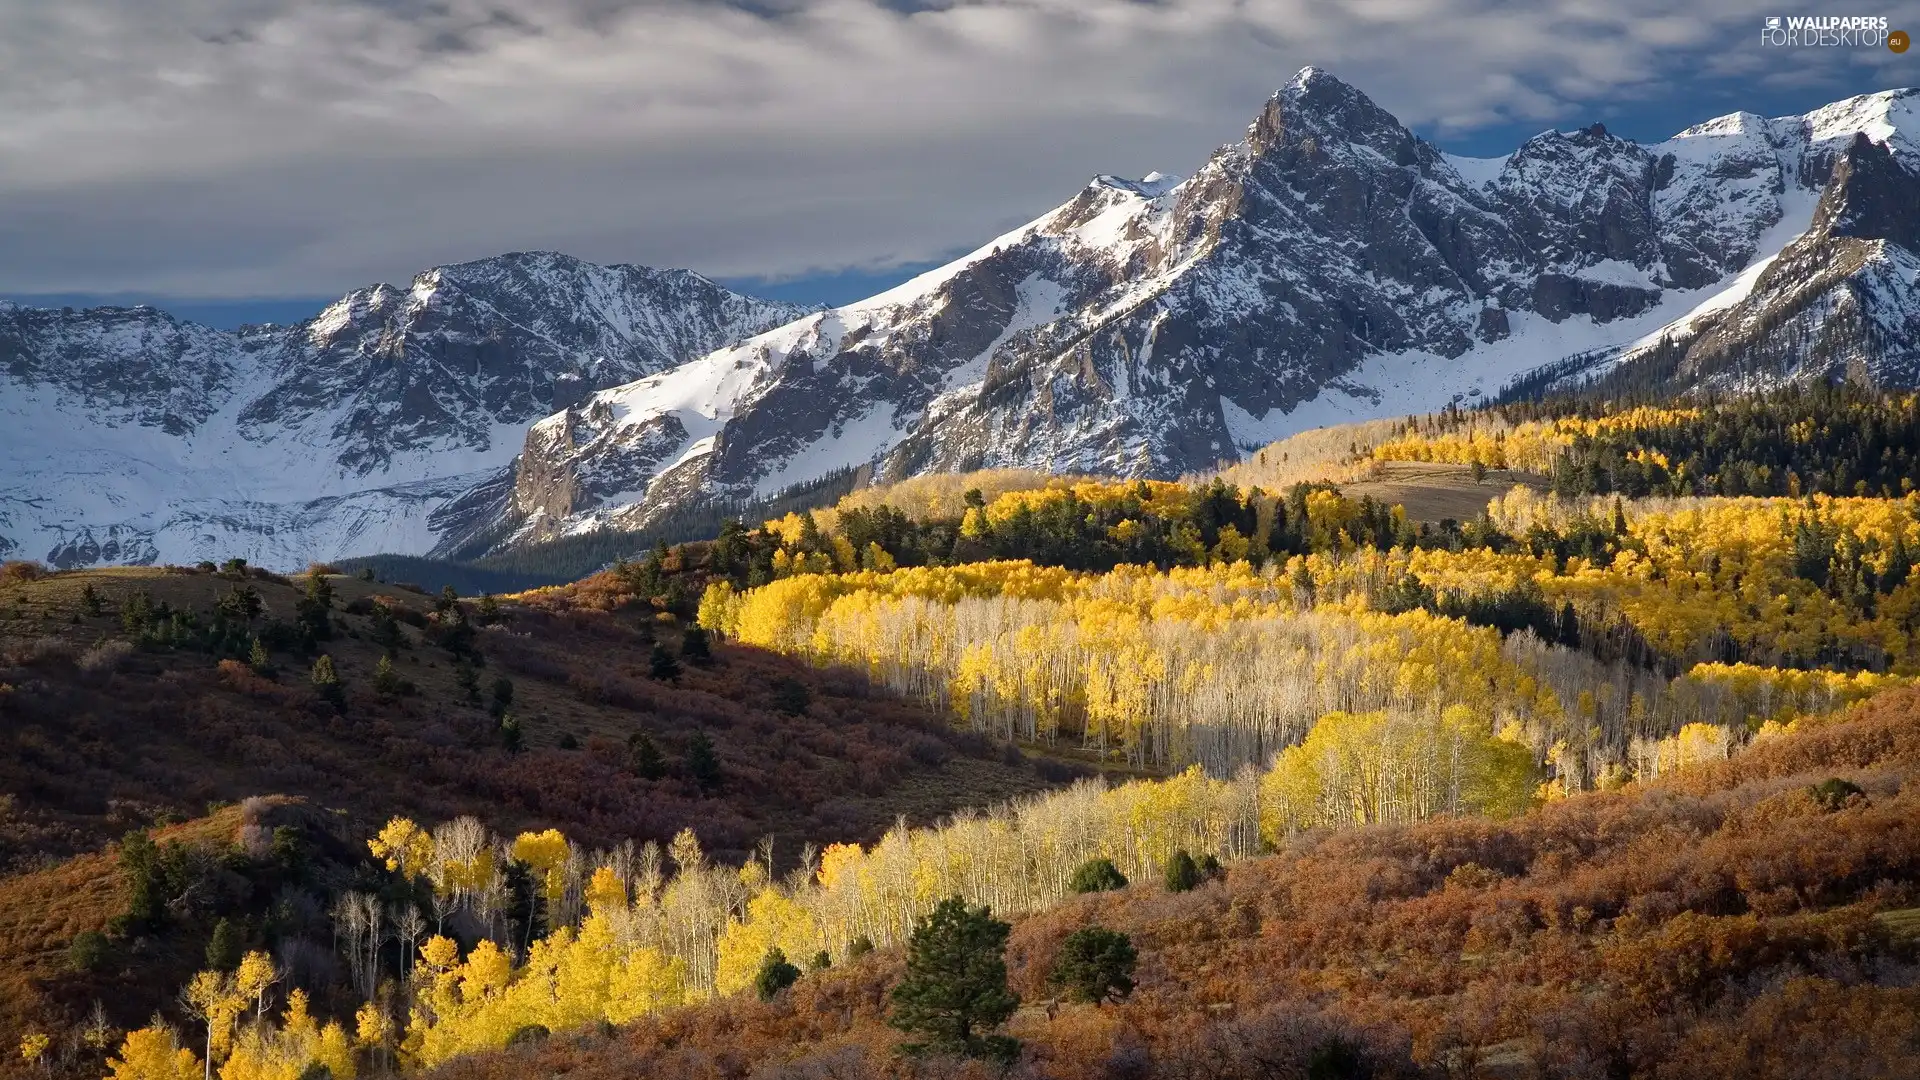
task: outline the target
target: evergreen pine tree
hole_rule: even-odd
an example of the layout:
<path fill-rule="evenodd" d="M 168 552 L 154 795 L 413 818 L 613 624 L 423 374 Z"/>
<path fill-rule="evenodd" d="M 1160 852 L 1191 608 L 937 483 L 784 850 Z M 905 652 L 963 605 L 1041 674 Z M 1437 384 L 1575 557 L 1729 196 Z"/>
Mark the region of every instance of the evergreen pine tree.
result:
<path fill-rule="evenodd" d="M 233 970 L 241 960 L 242 942 L 239 932 L 229 918 L 222 917 L 217 920 L 207 946 L 205 956 L 207 968 L 223 972 Z"/>
<path fill-rule="evenodd" d="M 90 617 L 99 617 L 103 610 L 103 601 L 90 581 L 84 585 L 80 598 L 81 605 L 86 615 Z"/>
<path fill-rule="evenodd" d="M 984 1033 L 1010 1018 L 1020 1003 L 1008 986 L 1004 953 L 1011 925 L 993 918 L 988 907 L 969 907 L 963 898 L 954 895 L 918 921 L 909 941 L 905 976 L 891 993 L 893 1009 L 888 1022 L 898 1029 L 924 1037 L 924 1042 L 903 1045 L 909 1052 L 930 1051 L 1012 1059 L 1018 1044 L 1003 1037 L 983 1037 Z"/>
<path fill-rule="evenodd" d="M 504 748 L 510 753 L 518 753 L 523 747 L 524 737 L 520 721 L 512 712 L 504 712 L 501 717 L 498 731 Z"/>
<path fill-rule="evenodd" d="M 321 698 L 334 705 L 336 709 L 343 709 L 345 705 L 344 689 L 336 671 L 331 655 L 323 654 L 313 663 L 309 680 Z"/>
<path fill-rule="evenodd" d="M 479 704 L 481 695 L 477 671 L 468 659 L 462 656 L 454 664 L 454 675 L 456 684 L 463 693 L 465 700 L 472 704 Z"/>
<path fill-rule="evenodd" d="M 1907 580 L 1912 570 L 1912 557 L 1900 531 L 1896 531 L 1890 548 L 1885 571 L 1878 576 L 1878 586 L 1882 592 L 1890 594 Z"/>
<path fill-rule="evenodd" d="M 474 646 L 476 634 L 472 624 L 466 617 L 464 610 L 457 606 L 448 611 L 437 614 L 428 631 L 428 639 L 437 643 L 456 659 L 471 659 L 478 662 L 481 658 Z"/>
<path fill-rule="evenodd" d="M 770 1001 L 782 991 L 793 985 L 800 977 L 801 971 L 788 961 L 783 951 L 774 947 L 766 955 L 755 977 L 754 984 L 757 995 L 763 1001 Z"/>
<path fill-rule="evenodd" d="M 384 697 L 393 697 L 402 692 L 402 681 L 395 671 L 389 654 L 383 654 L 377 663 L 373 681 L 374 690 Z"/>
<path fill-rule="evenodd" d="M 828 550 L 826 542 L 811 511 L 803 512 L 798 546 L 803 553 L 812 554 L 824 553 Z"/>
<path fill-rule="evenodd" d="M 315 571 L 308 574 L 305 594 L 296 603 L 296 620 L 307 637 L 315 641 L 329 640 L 333 634 L 330 616 L 334 593 L 324 574 Z"/>
<path fill-rule="evenodd" d="M 713 742 L 704 732 L 696 732 L 689 738 L 683 762 L 686 775 L 704 792 L 711 792 L 720 786 L 723 779 L 721 767 Z"/>
<path fill-rule="evenodd" d="M 1558 620 L 1558 637 L 1561 644 L 1571 649 L 1579 648 L 1581 639 L 1579 622 L 1577 613 L 1571 601 L 1563 603 Z"/>
<path fill-rule="evenodd" d="M 142 634 L 151 627 L 155 619 L 155 612 L 151 594 L 143 589 L 131 593 L 120 605 L 120 617 L 123 629 L 132 634 Z"/>
<path fill-rule="evenodd" d="M 1068 887 L 1071 892 L 1081 894 L 1122 889 L 1127 886 L 1128 881 L 1111 860 L 1106 858 L 1096 858 L 1085 862 L 1077 867 L 1069 878 Z"/>
<path fill-rule="evenodd" d="M 644 779 L 658 779 L 666 773 L 666 763 L 663 755 L 649 735 L 643 732 L 637 732 L 629 737 L 628 743 L 630 764 L 635 774 Z"/>
<path fill-rule="evenodd" d="M 405 638 L 391 609 L 385 603 L 377 601 L 372 605 L 372 611 L 370 616 L 371 632 L 370 636 L 374 643 L 389 651 L 398 648 L 405 644 Z"/>
<path fill-rule="evenodd" d="M 1049 977 L 1050 984 L 1060 988 L 1073 1000 L 1093 1004 L 1125 998 L 1135 988 L 1132 976 L 1138 955 L 1127 934 L 1091 926 L 1069 934 L 1064 941 Z"/>
<path fill-rule="evenodd" d="M 1175 852 L 1165 866 L 1164 883 L 1168 892 L 1184 892 L 1195 888 L 1201 881 L 1201 876 L 1197 865 L 1190 854 L 1183 849 Z"/>
<path fill-rule="evenodd" d="M 773 680 L 770 685 L 772 707 L 781 713 L 797 716 L 805 713 L 810 705 L 810 691 L 806 684 L 797 679 L 782 676 Z"/>
<path fill-rule="evenodd" d="M 711 657 L 710 639 L 707 630 L 696 625 L 688 627 L 683 636 L 680 649 L 680 658 L 698 665 L 704 665 L 710 661 Z"/>
<path fill-rule="evenodd" d="M 656 642 L 652 647 L 649 658 L 649 672 L 652 678 L 669 681 L 676 680 L 681 673 L 681 667 L 677 659 L 660 643 Z"/>
<path fill-rule="evenodd" d="M 264 676 L 270 676 L 274 673 L 270 656 L 261 638 L 256 635 L 252 639 L 248 660 L 249 667 L 257 674 Z"/>
<path fill-rule="evenodd" d="M 632 578 L 632 585 L 635 591 L 641 598 L 649 600 L 660 592 L 664 584 L 665 566 L 668 554 L 667 547 L 663 539 L 657 542 Z"/>

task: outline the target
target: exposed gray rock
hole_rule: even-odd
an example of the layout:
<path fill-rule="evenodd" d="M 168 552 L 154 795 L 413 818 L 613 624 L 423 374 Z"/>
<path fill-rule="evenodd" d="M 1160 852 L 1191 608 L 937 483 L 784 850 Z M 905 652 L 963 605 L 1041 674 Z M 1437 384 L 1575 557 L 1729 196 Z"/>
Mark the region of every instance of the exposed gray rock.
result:
<path fill-rule="evenodd" d="M 422 272 L 405 290 L 382 284 L 355 291 L 297 326 L 253 326 L 229 333 L 187 323 L 151 308 L 51 310 L 0 304 L 0 442 L 10 469 L 0 480 L 0 537 L 12 551 L 65 565 L 229 557 L 284 564 L 383 550 L 426 550 L 442 532 L 469 532 L 500 521 L 512 488 L 508 465 L 528 423 L 603 389 L 652 374 L 793 319 L 805 309 L 741 296 L 691 272 L 590 264 L 552 253 L 518 253 Z"/>
<path fill-rule="evenodd" d="M 1800 118 L 1721 117 L 1654 147 L 1620 139 L 1600 127 L 1538 135 L 1500 163 L 1450 159 L 1351 86 L 1310 68 L 1268 101 L 1241 141 L 1218 150 L 1189 180 L 1098 178 L 1056 211 L 924 279 L 870 300 L 813 316 L 667 374 L 602 392 L 535 426 L 520 458 L 506 522 L 488 533 L 518 543 L 593 525 L 641 526 L 698 500 L 746 501 L 845 467 L 870 464 L 881 481 L 933 470 L 1007 466 L 1167 477 L 1207 468 L 1272 439 L 1303 404 L 1340 396 L 1353 415 L 1397 410 L 1390 398 L 1426 409 L 1499 386 L 1439 385 L 1435 365 L 1468 372 L 1491 345 L 1513 352 L 1544 327 L 1640 326 L 1678 292 L 1715 288 L 1761 256 L 1790 211 L 1800 215 L 1855 132 L 1882 129 L 1898 95 L 1853 99 Z M 1897 189 L 1878 202 L 1848 202 L 1857 229 L 1908 229 L 1916 218 Z M 1828 245 L 1805 256 L 1843 277 L 1857 258 Z M 1382 358 L 1407 357 L 1403 386 L 1381 386 Z"/>

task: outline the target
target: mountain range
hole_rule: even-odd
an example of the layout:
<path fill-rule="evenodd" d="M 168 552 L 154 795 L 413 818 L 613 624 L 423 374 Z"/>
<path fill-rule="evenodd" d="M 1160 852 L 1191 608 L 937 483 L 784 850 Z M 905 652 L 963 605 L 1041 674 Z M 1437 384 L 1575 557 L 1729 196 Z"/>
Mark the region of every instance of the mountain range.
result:
<path fill-rule="evenodd" d="M 665 370 L 804 314 L 800 307 L 741 296 L 691 272 L 590 264 L 556 254 L 516 254 L 424 271 L 405 290 L 382 284 L 352 292 L 302 324 L 219 331 L 179 321 L 152 307 L 57 310 L 0 304 L 0 443 L 10 467 L 0 482 L 0 553 L 36 557 L 58 566 L 195 560 L 238 555 L 269 566 L 356 553 L 426 551 L 437 542 L 431 516 L 511 462 L 530 423 L 604 389 Z"/>
<path fill-rule="evenodd" d="M 594 266 L 554 254 L 517 254 L 424 272 L 405 291 L 382 285 L 354 292 L 303 324 L 214 332 L 144 308 L 65 312 L 0 305 L 0 445 L 12 467 L 0 482 L 0 551 L 71 565 L 243 556 L 272 565 L 380 551 L 472 555 L 605 528 L 642 530 L 694 505 L 748 504 L 856 467 L 878 479 L 998 465 L 1164 477 L 1201 471 L 1304 428 L 1486 399 L 1510 385 L 1734 385 L 1842 375 L 1892 387 L 1920 384 L 1920 91 L 1888 90 L 1783 119 L 1733 113 L 1647 145 L 1592 128 L 1541 133 L 1504 158 L 1458 158 L 1421 139 L 1354 87 L 1309 67 L 1271 98 L 1240 140 L 1221 148 L 1189 176 L 1097 177 L 1064 205 L 945 266 L 854 305 L 812 311 L 740 296 L 689 272 Z"/>

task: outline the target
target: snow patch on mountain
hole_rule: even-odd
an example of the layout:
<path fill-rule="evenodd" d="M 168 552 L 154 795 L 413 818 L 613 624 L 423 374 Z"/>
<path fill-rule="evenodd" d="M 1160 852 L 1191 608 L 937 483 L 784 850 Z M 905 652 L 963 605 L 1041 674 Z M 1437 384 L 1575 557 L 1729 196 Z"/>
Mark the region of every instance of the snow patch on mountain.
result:
<path fill-rule="evenodd" d="M 305 324 L 222 334 L 133 309 L 64 315 L 0 306 L 0 448 L 18 467 L 0 481 L 0 547 L 69 560 L 177 558 L 201 551 L 287 561 L 384 549 L 457 555 L 605 527 L 639 528 L 701 503 L 750 501 L 860 465 L 879 479 L 999 465 L 1168 477 L 1203 469 L 1309 427 L 1486 399 L 1518 376 L 1592 378 L 1683 349 L 1697 377 L 1749 381 L 1854 369 L 1892 385 L 1920 385 L 1920 258 L 1913 218 L 1920 98 L 1913 90 L 1864 95 L 1792 118 L 1731 113 L 1646 145 L 1592 127 L 1540 133 L 1501 159 L 1443 154 L 1351 86 L 1309 67 L 1272 97 L 1244 133 L 1187 176 L 1095 177 L 1065 203 L 945 265 L 855 304 L 811 312 L 736 296 L 691 273 L 591 266 L 540 252 L 434 269 L 407 285 L 356 290 Z"/>
<path fill-rule="evenodd" d="M 1863 132 L 1907 154 L 1913 95 L 1898 91 L 1847 100 L 1798 118 L 1731 114 L 1648 146 L 1621 139 L 1599 127 L 1541 133 L 1505 158 L 1467 158 L 1436 151 L 1349 85 L 1307 68 L 1272 98 L 1240 142 L 1223 147 L 1189 178 L 1097 176 L 1070 201 L 950 263 L 867 300 L 820 314 L 689 366 L 688 377 L 719 392 L 720 406 L 685 418 L 686 440 L 664 454 L 652 441 L 614 437 L 605 420 L 615 415 L 661 416 L 680 408 L 681 392 L 660 378 L 600 394 L 565 414 L 573 441 L 530 441 L 520 463 L 516 500 L 546 508 L 517 534 L 531 540 L 582 520 L 643 524 L 695 499 L 754 499 L 846 467 L 871 464 L 878 478 L 997 465 L 1167 476 L 1202 468 L 1305 428 L 1486 398 L 1545 362 L 1573 356 L 1603 366 L 1685 323 L 1743 303 L 1781 250 L 1808 229 L 1817 196 L 1850 138 Z M 1885 255 L 1861 272 L 1862 289 L 1897 280 L 1899 258 Z"/>
<path fill-rule="evenodd" d="M 72 566 L 97 561 L 185 561 L 237 555 L 268 566 L 386 551 L 423 553 L 439 542 L 434 513 L 508 464 L 525 441 L 528 423 L 596 389 L 662 370 L 796 317 L 801 308 L 742 297 L 690 272 L 589 264 L 551 253 L 520 253 L 423 272 L 404 291 L 384 284 L 354 291 L 297 327 L 254 326 L 228 333 L 178 321 L 151 308 L 55 311 L 0 304 L 0 449 L 10 466 L 0 481 L 0 530 L 8 550 Z"/>

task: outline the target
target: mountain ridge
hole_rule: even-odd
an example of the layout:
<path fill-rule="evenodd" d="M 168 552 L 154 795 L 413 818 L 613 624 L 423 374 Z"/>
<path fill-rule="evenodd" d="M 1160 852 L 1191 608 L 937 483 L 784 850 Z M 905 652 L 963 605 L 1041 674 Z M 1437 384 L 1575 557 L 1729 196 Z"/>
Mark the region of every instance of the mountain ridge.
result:
<path fill-rule="evenodd" d="M 1747 383 L 1845 374 L 1898 386 L 1920 381 L 1920 362 L 1898 341 L 1920 339 L 1912 186 L 1920 90 L 1883 90 L 1786 118 L 1730 113 L 1645 145 L 1593 126 L 1532 136 L 1503 159 L 1460 158 L 1420 138 L 1358 89 L 1310 66 L 1270 97 L 1242 133 L 1185 176 L 1095 177 L 1063 204 L 947 264 L 859 302 L 814 310 L 744 298 L 692 273 L 588 265 L 554 253 L 516 253 L 422 272 L 409 286 L 356 289 L 307 322 L 222 336 L 136 309 L 70 315 L 0 306 L 0 418 L 11 411 L 24 468 L 0 494 L 0 548 L 66 565 L 241 555 L 270 563 L 383 552 L 469 558 L 601 529 L 644 531 L 698 506 L 745 505 L 850 469 L 884 482 L 926 472 L 1005 466 L 1165 478 L 1205 470 L 1302 429 L 1475 401 L 1519 380 L 1566 386 L 1602 379 Z M 1840 175 L 1848 209 L 1823 211 Z"/>
<path fill-rule="evenodd" d="M 403 289 L 383 282 L 352 291 L 305 322 L 218 331 L 144 307 L 73 312 L 0 305 L 0 414 L 12 414 L 14 481 L 0 489 L 0 551 L 26 552 L 54 563 L 192 561 L 237 551 L 259 561 L 295 564 L 378 546 L 422 549 L 429 540 L 428 514 L 509 462 L 526 424 L 595 390 L 656 370 L 793 317 L 805 309 L 736 294 L 691 271 L 596 265 L 551 252 L 519 252 L 422 271 Z"/>
<path fill-rule="evenodd" d="M 508 494 L 493 503 L 491 528 L 519 543 L 600 528 L 641 528 L 695 499 L 742 499 L 827 469 L 872 465 L 876 478 L 999 466 L 1167 477 L 1200 470 L 1308 426 L 1432 409 L 1493 391 L 1509 380 L 1576 354 L 1609 365 L 1705 303 L 1734 304 L 1742 275 L 1810 229 L 1819 194 L 1857 136 L 1886 147 L 1893 175 L 1914 158 L 1912 90 L 1863 95 L 1795 117 L 1719 116 L 1651 146 L 1615 137 L 1601 126 L 1536 134 L 1503 160 L 1457 158 L 1420 139 L 1353 86 L 1308 67 L 1267 101 L 1240 141 L 1221 147 L 1191 177 L 1174 184 L 1098 176 L 1064 205 L 947 265 L 865 301 L 819 312 L 678 370 L 607 391 L 533 425 Z"/>

